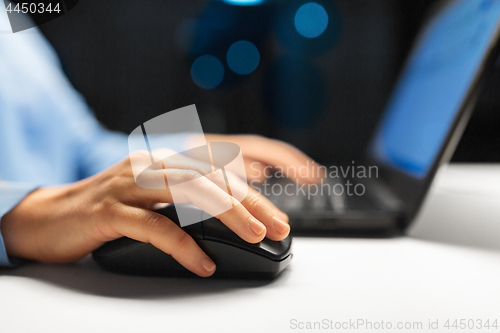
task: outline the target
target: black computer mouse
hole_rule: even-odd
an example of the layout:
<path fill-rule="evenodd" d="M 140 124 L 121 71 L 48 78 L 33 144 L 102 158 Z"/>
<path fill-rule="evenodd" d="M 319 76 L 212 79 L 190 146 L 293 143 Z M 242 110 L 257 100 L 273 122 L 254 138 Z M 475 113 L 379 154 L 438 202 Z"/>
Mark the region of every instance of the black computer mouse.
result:
<path fill-rule="evenodd" d="M 212 218 L 183 228 L 212 259 L 218 267 L 212 277 L 230 278 L 271 279 L 275 277 L 287 267 L 292 258 L 291 247 L 292 240 L 290 236 L 281 241 L 273 241 L 266 238 L 258 244 L 247 243 L 217 219 Z M 163 252 L 152 245 L 124 237 L 104 244 L 93 252 L 93 258 L 102 268 L 117 273 L 150 276 L 161 276 L 178 277 L 197 276 L 182 266 L 169 255 Z M 179 224 L 177 213 L 173 204 L 157 211 Z M 194 207 L 186 209 L 198 209 Z"/>

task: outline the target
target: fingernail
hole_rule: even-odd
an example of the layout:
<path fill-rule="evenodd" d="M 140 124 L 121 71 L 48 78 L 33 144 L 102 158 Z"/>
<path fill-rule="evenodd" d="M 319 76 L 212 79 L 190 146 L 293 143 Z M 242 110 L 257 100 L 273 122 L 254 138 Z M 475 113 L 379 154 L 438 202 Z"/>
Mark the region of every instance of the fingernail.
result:
<path fill-rule="evenodd" d="M 279 233 L 284 233 L 290 229 L 289 224 L 286 223 L 279 219 L 278 217 L 274 216 L 272 220 L 272 225 L 273 229 L 277 231 Z"/>
<path fill-rule="evenodd" d="M 203 258 L 201 264 L 202 262 L 202 265 L 207 272 L 211 272 L 215 270 L 216 266 L 214 262 L 207 258 Z"/>
<path fill-rule="evenodd" d="M 252 232 L 258 236 L 262 234 L 266 229 L 264 225 L 263 224 L 252 217 L 250 217 L 249 220 L 250 220 L 249 224 L 250 230 L 251 228 Z"/>

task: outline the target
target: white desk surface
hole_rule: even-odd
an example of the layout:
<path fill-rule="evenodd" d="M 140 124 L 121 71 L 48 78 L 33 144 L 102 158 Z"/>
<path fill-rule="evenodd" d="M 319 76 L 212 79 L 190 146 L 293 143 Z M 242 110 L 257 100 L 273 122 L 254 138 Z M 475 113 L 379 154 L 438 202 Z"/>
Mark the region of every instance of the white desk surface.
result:
<path fill-rule="evenodd" d="M 100 270 L 89 258 L 71 266 L 27 265 L 17 269 L 0 271 L 0 332 L 269 332 L 312 331 L 294 329 L 291 320 L 304 323 L 331 320 L 335 323 L 361 319 L 370 321 L 374 324 L 392 322 L 393 331 L 414 331 L 393 329 L 398 322 L 423 322 L 421 332 L 428 331 L 428 322 L 438 320 L 440 331 L 471 331 L 467 330 L 447 330 L 443 326 L 447 319 L 479 319 L 500 321 L 500 165 L 454 165 L 441 170 L 431 195 L 408 237 L 385 239 L 300 238 L 294 238 L 294 258 L 288 269 L 273 282 L 148 278 L 115 275 Z M 371 331 L 360 325 L 356 331 Z M 490 328 L 476 331 L 499 331 Z"/>

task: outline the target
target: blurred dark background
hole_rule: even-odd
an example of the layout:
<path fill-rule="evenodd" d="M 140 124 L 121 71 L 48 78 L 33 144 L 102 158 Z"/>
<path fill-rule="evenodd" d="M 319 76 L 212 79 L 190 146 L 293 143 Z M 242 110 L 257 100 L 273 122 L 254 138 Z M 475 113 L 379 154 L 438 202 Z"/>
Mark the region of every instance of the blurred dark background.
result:
<path fill-rule="evenodd" d="M 305 151 L 320 163 L 343 163 L 360 155 L 371 136 L 418 30 L 436 0 L 334 0 L 318 1 L 330 11 L 329 29 L 325 33 L 325 47 L 308 46 L 306 53 L 277 26 L 286 16 L 288 7 L 299 2 L 294 0 L 279 1 L 258 6 L 237 6 L 205 0 L 82 0 L 67 15 L 39 27 L 59 54 L 65 71 L 74 85 L 84 96 L 100 121 L 110 129 L 129 132 L 141 123 L 165 112 L 196 103 L 205 132 L 232 133 L 256 133 L 288 141 Z M 454 157 L 455 162 L 500 162 L 500 69 L 498 65 L 488 73 L 476 110 Z M 235 75 L 222 60 L 225 71 L 224 81 L 214 89 L 203 89 L 194 83 L 190 71 L 195 58 L 206 53 L 213 54 L 224 60 L 224 53 L 233 42 L 243 39 L 252 41 L 260 51 L 260 64 L 250 75 Z M 302 100 L 293 91 L 310 91 L 309 97 Z M 274 91 L 278 81 L 286 91 Z"/>

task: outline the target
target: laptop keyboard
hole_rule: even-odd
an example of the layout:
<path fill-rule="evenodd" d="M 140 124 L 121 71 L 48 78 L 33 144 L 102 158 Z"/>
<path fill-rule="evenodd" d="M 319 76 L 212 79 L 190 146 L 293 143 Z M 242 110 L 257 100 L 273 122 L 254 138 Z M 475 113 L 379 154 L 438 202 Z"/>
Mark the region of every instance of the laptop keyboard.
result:
<path fill-rule="evenodd" d="M 316 191 L 317 187 L 310 188 L 306 185 L 298 185 L 288 180 L 272 179 L 264 189 L 261 186 L 261 192 L 274 204 L 285 212 L 303 211 L 328 212 L 334 211 L 339 213 L 347 210 L 346 195 L 335 195 L 332 191 L 324 191 L 321 194 L 321 190 Z M 338 184 L 343 184 L 343 179 L 328 179 L 324 181 L 325 185 L 324 189 L 333 188 Z"/>

